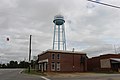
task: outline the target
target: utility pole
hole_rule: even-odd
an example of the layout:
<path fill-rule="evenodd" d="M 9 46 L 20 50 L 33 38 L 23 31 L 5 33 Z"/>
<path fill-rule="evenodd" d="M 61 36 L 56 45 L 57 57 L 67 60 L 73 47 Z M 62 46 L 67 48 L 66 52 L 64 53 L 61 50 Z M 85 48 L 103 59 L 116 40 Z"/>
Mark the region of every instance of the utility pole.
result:
<path fill-rule="evenodd" d="M 115 43 L 114 46 L 115 54 L 117 54 L 117 51 Z"/>
<path fill-rule="evenodd" d="M 30 39 L 29 46 L 29 67 L 28 71 L 30 74 L 31 62 L 31 39 L 32 35 L 30 35 Z"/>
<path fill-rule="evenodd" d="M 118 6 L 113 5 L 101 2 L 92 0 L 86 0 L 94 3 L 96 3 L 107 6 L 120 9 L 120 7 Z"/>
<path fill-rule="evenodd" d="M 117 6 L 106 3 L 101 2 L 92 0 L 86 0 L 88 1 L 99 4 L 106 6 L 112 7 L 115 8 L 120 9 L 120 6 Z M 115 54 L 117 54 L 117 50 L 115 44 L 114 46 Z"/>

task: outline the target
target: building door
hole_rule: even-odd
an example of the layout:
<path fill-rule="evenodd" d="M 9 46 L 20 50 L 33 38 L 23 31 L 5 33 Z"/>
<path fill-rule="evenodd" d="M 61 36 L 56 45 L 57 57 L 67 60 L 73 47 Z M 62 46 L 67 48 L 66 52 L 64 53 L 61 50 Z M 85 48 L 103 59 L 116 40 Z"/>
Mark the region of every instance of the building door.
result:
<path fill-rule="evenodd" d="M 112 66 L 112 70 L 118 72 L 119 72 L 120 67 L 120 63 L 112 63 L 111 66 Z"/>

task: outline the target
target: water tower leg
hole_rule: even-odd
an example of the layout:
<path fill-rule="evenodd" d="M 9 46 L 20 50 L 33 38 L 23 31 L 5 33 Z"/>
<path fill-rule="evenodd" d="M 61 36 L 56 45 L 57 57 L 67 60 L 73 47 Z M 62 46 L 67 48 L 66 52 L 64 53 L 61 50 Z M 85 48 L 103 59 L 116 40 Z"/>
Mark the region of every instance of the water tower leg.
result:
<path fill-rule="evenodd" d="M 66 41 L 65 32 L 65 28 L 63 23 L 62 27 L 63 25 L 63 30 L 64 38 L 63 36 L 64 40 L 63 43 L 64 41 L 64 43 L 63 47 L 64 45 L 64 50 L 66 50 Z"/>
<path fill-rule="evenodd" d="M 55 39 L 56 29 L 56 25 L 54 25 L 54 31 L 53 42 L 53 51 L 55 48 L 54 49 L 55 46 Z"/>
<path fill-rule="evenodd" d="M 64 49 L 64 26 L 62 24 L 62 41 L 63 51 Z"/>
<path fill-rule="evenodd" d="M 58 50 L 60 50 L 60 25 L 58 25 Z"/>

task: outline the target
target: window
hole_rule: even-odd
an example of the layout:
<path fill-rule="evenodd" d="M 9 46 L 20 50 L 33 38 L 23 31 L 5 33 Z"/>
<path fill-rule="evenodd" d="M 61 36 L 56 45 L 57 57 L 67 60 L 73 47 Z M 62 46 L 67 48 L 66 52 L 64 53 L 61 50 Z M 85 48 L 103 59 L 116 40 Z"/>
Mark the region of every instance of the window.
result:
<path fill-rule="evenodd" d="M 55 71 L 55 63 L 53 61 L 51 64 L 51 70 L 54 71 Z"/>
<path fill-rule="evenodd" d="M 57 62 L 57 71 L 60 71 L 60 62 Z"/>
<path fill-rule="evenodd" d="M 52 59 L 55 59 L 55 54 L 52 54 Z"/>
<path fill-rule="evenodd" d="M 60 54 L 57 54 L 57 59 L 60 59 Z"/>

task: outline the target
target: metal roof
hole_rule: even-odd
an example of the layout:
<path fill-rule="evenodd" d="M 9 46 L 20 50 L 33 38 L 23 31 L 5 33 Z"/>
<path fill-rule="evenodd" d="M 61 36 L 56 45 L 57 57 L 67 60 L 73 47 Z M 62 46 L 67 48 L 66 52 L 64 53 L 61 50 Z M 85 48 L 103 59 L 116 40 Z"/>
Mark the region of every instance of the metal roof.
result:
<path fill-rule="evenodd" d="M 114 60 L 115 61 L 120 62 L 120 58 L 110 58 L 110 60 Z"/>

